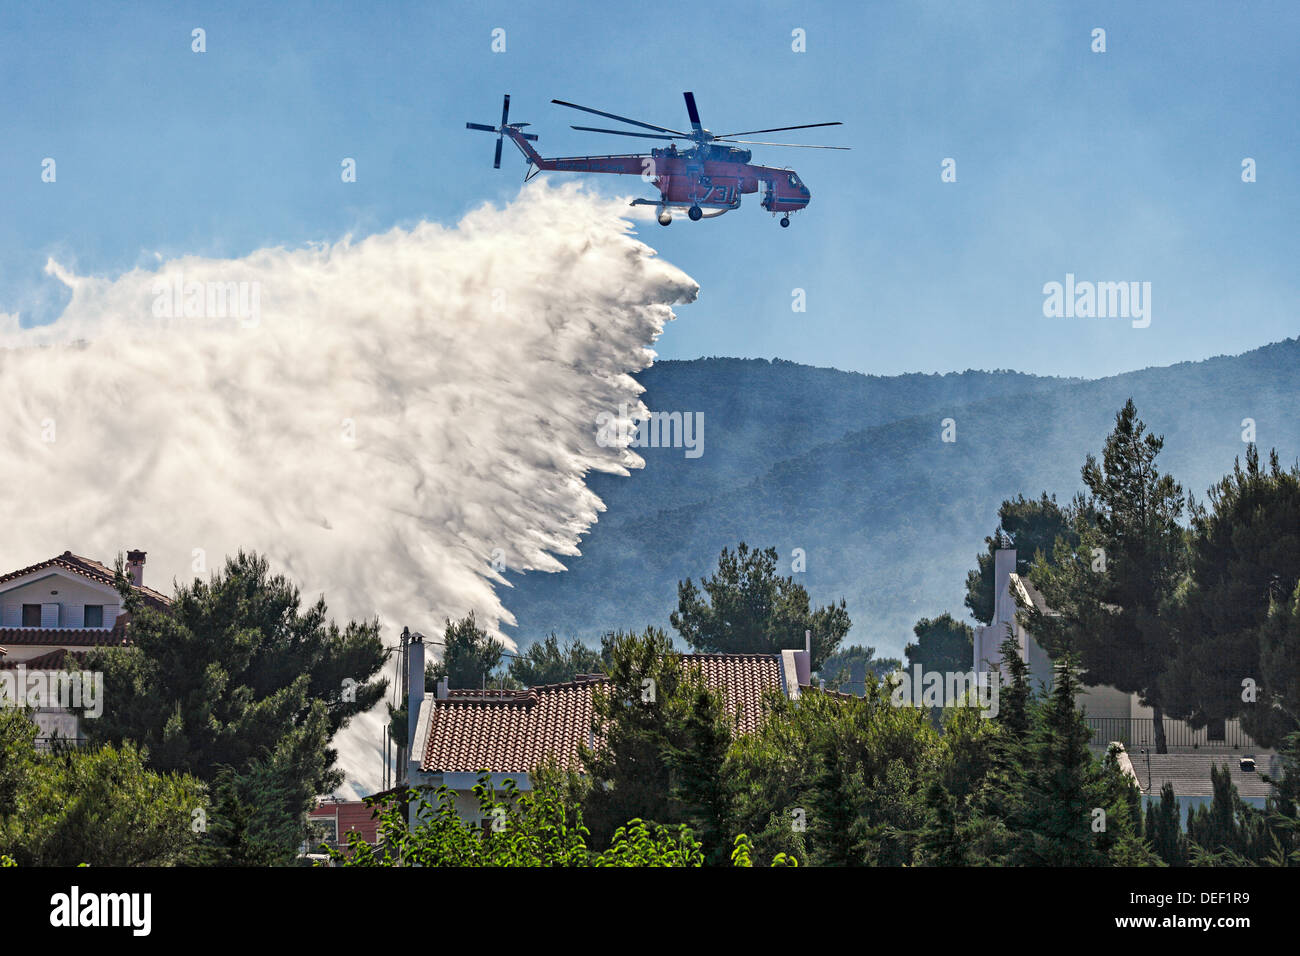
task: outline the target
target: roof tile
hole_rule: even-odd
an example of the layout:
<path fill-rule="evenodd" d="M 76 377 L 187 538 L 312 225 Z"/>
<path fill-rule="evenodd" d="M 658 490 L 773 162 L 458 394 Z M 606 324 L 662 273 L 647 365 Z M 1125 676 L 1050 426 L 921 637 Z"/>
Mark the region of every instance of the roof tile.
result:
<path fill-rule="evenodd" d="M 101 583 L 113 586 L 115 582 L 115 571 L 100 562 L 66 551 L 60 555 L 21 569 L 0 575 L 0 584 L 7 582 L 50 567 L 59 567 Z M 169 606 L 172 602 L 167 596 L 143 585 L 133 585 L 134 590 L 151 603 L 160 606 Z"/>
<path fill-rule="evenodd" d="M 563 767 L 577 768 L 579 743 L 590 743 L 595 689 L 608 683 L 602 675 L 583 675 L 571 682 L 540 686 L 520 691 L 452 690 L 446 699 L 431 699 L 432 711 L 421 769 L 433 772 L 476 772 L 485 768 L 495 772 L 530 773 L 547 755 L 555 757 Z M 750 733 L 759 727 L 763 716 L 761 701 L 765 692 L 782 690 L 780 660 L 776 655 L 748 654 L 697 654 L 683 656 L 687 665 L 700 668 L 709 687 L 722 689 L 728 711 L 736 719 L 738 733 Z"/>

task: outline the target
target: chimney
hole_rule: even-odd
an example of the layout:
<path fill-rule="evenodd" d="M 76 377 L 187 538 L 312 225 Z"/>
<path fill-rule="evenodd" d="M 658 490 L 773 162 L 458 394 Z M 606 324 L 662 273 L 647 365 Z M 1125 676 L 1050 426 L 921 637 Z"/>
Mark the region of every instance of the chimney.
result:
<path fill-rule="evenodd" d="M 995 600 L 993 624 L 1012 623 L 1015 617 L 1016 603 L 1009 590 L 1010 575 L 1016 571 L 1016 549 L 996 549 L 994 557 L 994 592 Z"/>
<path fill-rule="evenodd" d="M 449 677 L 445 676 L 438 680 L 436 687 L 436 695 L 438 700 L 446 700 L 449 696 Z"/>
<path fill-rule="evenodd" d="M 797 682 L 800 687 L 806 687 L 811 685 L 811 630 L 805 630 L 805 650 L 794 652 Z"/>
<path fill-rule="evenodd" d="M 1001 680 L 1009 679 L 1009 671 L 1002 657 L 1000 648 L 1004 638 L 1015 633 L 1014 623 L 1017 606 L 1015 599 L 1010 592 L 1010 575 L 1016 571 L 1016 550 L 1012 548 L 998 548 L 994 554 L 994 605 L 991 625 L 976 627 L 974 641 L 974 673 L 979 674 L 996 666 Z"/>
<path fill-rule="evenodd" d="M 417 752 L 416 729 L 425 695 L 424 684 L 425 660 L 424 636 L 417 632 L 411 634 L 408 646 L 408 751 L 413 763 Z"/>
<path fill-rule="evenodd" d="M 138 550 L 129 550 L 126 556 L 127 570 L 129 579 L 132 585 L 138 587 L 143 586 L 143 570 L 146 560 L 147 552 Z"/>

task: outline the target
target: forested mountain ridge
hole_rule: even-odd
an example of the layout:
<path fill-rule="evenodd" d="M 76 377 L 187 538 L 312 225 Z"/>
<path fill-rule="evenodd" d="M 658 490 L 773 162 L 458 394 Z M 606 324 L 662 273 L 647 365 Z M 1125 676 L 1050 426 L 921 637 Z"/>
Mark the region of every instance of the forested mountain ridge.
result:
<path fill-rule="evenodd" d="M 679 579 L 711 572 L 721 548 L 739 542 L 778 548 L 787 574 L 793 548 L 804 549 L 807 569 L 797 576 L 818 603 L 845 596 L 854 624 L 848 642 L 875 645 L 881 655 L 899 655 L 916 619 L 949 610 L 961 617 L 964 581 L 1005 497 L 1049 491 L 1065 501 L 1080 488 L 1079 473 L 1085 454 L 1098 452 L 1120 406 L 1131 396 L 1151 430 L 1167 439 L 1160 465 L 1200 499 L 1244 451 L 1243 420 L 1253 420 L 1259 446 L 1276 449 L 1285 464 L 1300 456 L 1300 423 L 1295 400 L 1300 384 L 1300 342 L 1291 339 L 1245 353 L 1083 381 L 1000 371 L 873 377 L 776 361 L 717 359 L 659 363 L 641 375 L 651 410 L 704 412 L 704 454 L 688 460 L 681 449 L 641 449 L 648 465 L 628 478 L 593 476 L 591 484 L 609 508 L 562 573 L 517 575 L 504 600 L 519 620 L 518 639 L 524 645 L 550 631 L 592 639 L 607 629 L 667 624 Z M 956 441 L 942 441 L 943 419 L 953 419 Z"/>

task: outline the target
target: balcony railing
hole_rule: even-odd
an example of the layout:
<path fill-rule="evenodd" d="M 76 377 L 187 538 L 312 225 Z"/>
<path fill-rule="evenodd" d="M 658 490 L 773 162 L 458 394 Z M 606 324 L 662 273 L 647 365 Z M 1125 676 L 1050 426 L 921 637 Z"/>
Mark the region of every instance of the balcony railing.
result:
<path fill-rule="evenodd" d="M 1163 724 L 1167 747 L 1221 749 L 1252 748 L 1258 745 L 1243 731 L 1237 719 L 1224 721 L 1216 728 L 1214 724 L 1196 731 L 1183 721 L 1165 718 Z M 1127 750 L 1155 747 L 1154 720 L 1150 718 L 1106 718 L 1086 717 L 1086 722 L 1092 730 L 1092 746 L 1104 747 L 1112 741 L 1122 742 Z"/>

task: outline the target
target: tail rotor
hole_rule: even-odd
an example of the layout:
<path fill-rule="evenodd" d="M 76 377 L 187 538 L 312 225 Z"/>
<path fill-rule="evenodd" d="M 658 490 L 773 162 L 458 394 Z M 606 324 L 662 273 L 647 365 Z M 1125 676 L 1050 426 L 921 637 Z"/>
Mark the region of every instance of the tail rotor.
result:
<path fill-rule="evenodd" d="M 530 141 L 537 141 L 537 135 L 518 132 L 521 128 L 531 124 L 525 123 L 509 124 L 508 119 L 510 100 L 509 94 L 504 95 L 500 127 L 496 127 L 471 122 L 466 124 L 467 129 L 497 133 L 493 167 L 499 170 L 501 162 L 503 142 L 507 130 L 513 130 L 515 135 Z"/>

